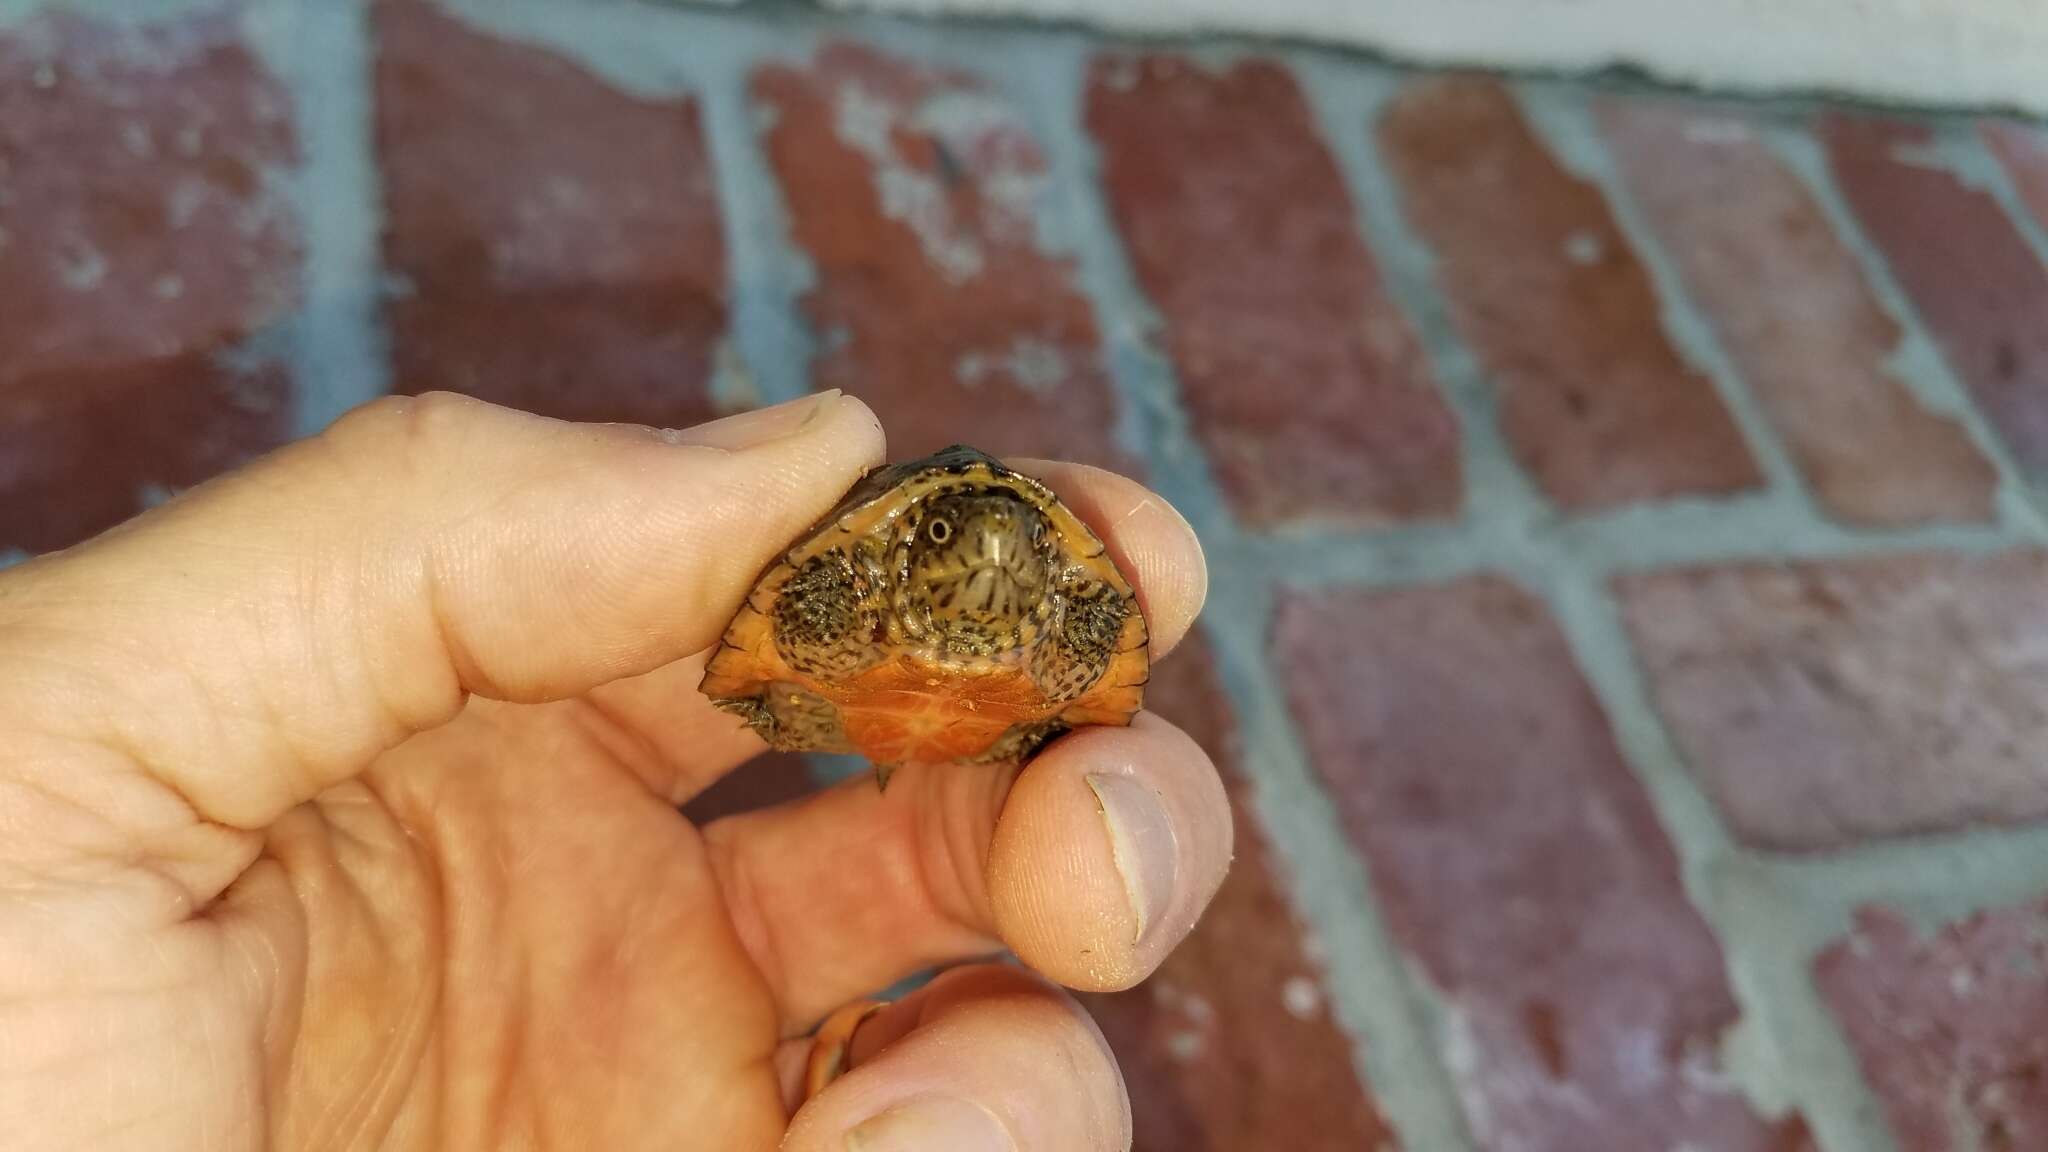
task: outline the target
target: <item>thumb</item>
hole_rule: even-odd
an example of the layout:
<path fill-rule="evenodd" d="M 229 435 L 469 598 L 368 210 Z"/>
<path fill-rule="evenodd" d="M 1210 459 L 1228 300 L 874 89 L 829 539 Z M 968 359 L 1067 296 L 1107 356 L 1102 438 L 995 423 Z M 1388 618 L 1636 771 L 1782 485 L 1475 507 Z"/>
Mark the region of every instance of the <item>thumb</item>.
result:
<path fill-rule="evenodd" d="M 77 548 L 0 573 L 0 728 L 13 734 L 0 753 L 0 827 L 9 826 L 8 796 L 58 795 L 74 809 L 123 801 L 132 811 L 106 823 L 133 828 L 135 811 L 165 812 L 137 783 L 166 787 L 204 822 L 251 830 L 352 774 L 410 734 L 450 720 L 470 693 L 517 701 L 554 700 L 661 666 L 710 645 L 775 550 L 824 513 L 884 449 L 881 427 L 861 402 L 831 392 L 676 433 L 630 426 L 567 424 L 444 394 L 381 400 L 298 443 Z"/>

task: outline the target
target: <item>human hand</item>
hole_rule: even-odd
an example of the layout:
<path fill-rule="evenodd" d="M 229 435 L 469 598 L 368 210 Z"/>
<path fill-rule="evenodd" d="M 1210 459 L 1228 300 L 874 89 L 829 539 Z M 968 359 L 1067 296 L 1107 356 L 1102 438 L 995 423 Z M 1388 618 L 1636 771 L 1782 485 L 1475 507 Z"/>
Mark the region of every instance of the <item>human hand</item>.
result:
<path fill-rule="evenodd" d="M 759 740 L 696 693 L 705 655 L 762 567 L 883 455 L 883 432 L 859 401 L 830 394 L 682 432 L 559 423 L 450 396 L 388 400 L 79 547 L 0 574 L 0 1143 L 10 1149 L 569 1148 L 822 1152 L 1106 1152 L 1129 1147 L 1129 1113 L 1112 1055 L 1061 985 L 1102 991 L 1136 984 L 1183 938 L 1222 880 L 1232 847 L 1229 807 L 1210 761 L 1186 736 L 1155 718 L 1067 735 L 1023 769 L 903 769 L 882 796 L 866 778 L 787 805 L 692 827 L 676 807 L 761 751 Z M 1146 607 L 1156 659 L 1187 631 L 1204 598 L 1202 555 L 1184 521 L 1133 482 L 1088 468 L 1030 463 L 1110 545 Z M 807 1028 L 837 1007 L 923 969 L 1009 950 L 1028 966 L 966 965 L 869 1020 L 855 1037 L 853 1070 L 806 1104 L 798 1088 Z"/>

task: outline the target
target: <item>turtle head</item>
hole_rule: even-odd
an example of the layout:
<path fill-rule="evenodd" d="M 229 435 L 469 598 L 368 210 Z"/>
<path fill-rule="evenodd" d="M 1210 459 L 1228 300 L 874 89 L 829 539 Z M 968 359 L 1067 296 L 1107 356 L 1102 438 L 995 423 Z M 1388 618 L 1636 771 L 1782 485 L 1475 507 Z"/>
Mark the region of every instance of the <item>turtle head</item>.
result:
<path fill-rule="evenodd" d="M 986 655 L 1023 645 L 1039 615 L 1052 576 L 1049 549 L 1050 524 L 1040 510 L 1015 494 L 985 490 L 928 497 L 910 543 L 907 597 L 912 608 L 943 634 L 951 647 Z"/>

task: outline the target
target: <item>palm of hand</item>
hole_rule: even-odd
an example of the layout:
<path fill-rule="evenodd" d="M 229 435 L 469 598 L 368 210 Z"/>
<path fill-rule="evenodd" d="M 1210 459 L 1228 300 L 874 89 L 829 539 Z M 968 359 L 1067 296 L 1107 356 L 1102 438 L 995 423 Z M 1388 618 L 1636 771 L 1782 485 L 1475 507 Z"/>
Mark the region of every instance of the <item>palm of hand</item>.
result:
<path fill-rule="evenodd" d="M 305 910 L 310 960 L 323 974 L 302 1002 L 295 1068 L 319 1071 L 286 1078 L 279 1147 L 348 1147 L 357 1131 L 418 1134 L 385 1147 L 716 1149 L 773 1147 L 789 1114 L 775 1058 L 783 1032 L 772 990 L 737 934 L 706 840 L 666 799 L 675 775 L 692 769 L 629 753 L 647 742 L 583 702 L 524 707 L 474 707 L 455 724 L 388 755 L 363 778 L 272 833 L 272 850 L 292 876 Z"/>
<path fill-rule="evenodd" d="M 64 964 L 75 972 L 122 971 L 117 988 L 55 1002 L 38 1026 L 53 1041 L 102 1037 L 69 1057 L 102 1065 L 106 1096 L 87 1111 L 44 1110 L 51 1131 L 27 1133 L 30 1147 L 58 1146 L 60 1132 L 93 1146 L 119 1135 L 99 1123 L 133 1117 L 160 1135 L 126 1134 L 148 1148 L 773 1148 L 790 1112 L 776 1055 L 786 1033 L 770 986 L 736 931 L 706 839 L 660 793 L 696 768 L 627 753 L 645 740 L 584 701 L 530 706 L 472 704 L 458 720 L 387 753 L 363 775 L 290 812 L 267 831 L 263 856 L 205 916 L 104 934 L 82 929 Z"/>

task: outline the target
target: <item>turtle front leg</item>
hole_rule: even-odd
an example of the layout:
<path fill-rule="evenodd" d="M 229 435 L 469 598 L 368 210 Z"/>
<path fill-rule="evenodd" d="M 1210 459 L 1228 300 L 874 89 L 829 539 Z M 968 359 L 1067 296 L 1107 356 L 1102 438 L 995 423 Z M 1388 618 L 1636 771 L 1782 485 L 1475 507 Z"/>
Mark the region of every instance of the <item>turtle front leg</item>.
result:
<path fill-rule="evenodd" d="M 823 681 L 841 681 L 879 663 L 885 656 L 876 641 L 880 617 L 867 580 L 847 551 L 835 549 L 820 553 L 804 563 L 783 588 L 774 608 L 774 638 L 778 654 L 798 673 Z"/>
<path fill-rule="evenodd" d="M 1029 668 L 1033 679 L 1050 700 L 1063 703 L 1079 698 L 1102 676 L 1117 653 L 1117 644 L 1132 607 L 1120 594 L 1096 579 L 1081 579 L 1064 584 L 1061 597 L 1062 605 L 1054 625 L 1040 641 Z"/>

